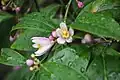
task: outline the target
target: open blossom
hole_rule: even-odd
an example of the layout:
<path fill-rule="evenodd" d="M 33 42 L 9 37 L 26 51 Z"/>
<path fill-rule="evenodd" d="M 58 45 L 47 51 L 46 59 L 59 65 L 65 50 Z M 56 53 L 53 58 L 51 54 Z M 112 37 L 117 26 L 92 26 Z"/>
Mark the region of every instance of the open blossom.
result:
<path fill-rule="evenodd" d="M 69 28 L 69 31 L 65 23 L 63 22 L 60 23 L 60 28 L 56 29 L 56 33 L 58 38 L 57 37 L 57 42 L 60 44 L 64 44 L 65 42 L 70 43 L 72 42 L 73 38 L 72 37 L 74 34 L 74 30 L 71 28 Z"/>
<path fill-rule="evenodd" d="M 47 52 L 53 45 L 54 43 L 54 41 L 52 41 L 48 38 L 44 37 L 34 37 L 33 36 L 32 41 L 34 44 L 32 45 L 33 47 L 39 49 L 35 52 L 36 56 L 40 56 Z"/>

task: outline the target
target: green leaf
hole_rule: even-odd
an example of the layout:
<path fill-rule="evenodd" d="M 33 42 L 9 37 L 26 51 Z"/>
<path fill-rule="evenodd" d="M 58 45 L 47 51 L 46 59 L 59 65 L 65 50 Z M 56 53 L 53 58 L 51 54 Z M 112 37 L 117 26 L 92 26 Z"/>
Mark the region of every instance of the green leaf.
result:
<path fill-rule="evenodd" d="M 88 12 L 99 12 L 107 10 L 114 9 L 118 6 L 119 6 L 120 2 L 119 0 L 96 0 L 90 3 L 86 6 L 84 8 L 81 12 L 81 13 Z"/>
<path fill-rule="evenodd" d="M 20 23 L 18 23 L 15 27 L 14 25 L 13 30 L 20 29 L 24 29 L 23 32 L 24 33 L 21 33 L 18 39 L 12 44 L 11 48 L 19 50 L 25 50 L 29 51 L 27 50 L 31 50 L 33 49 L 32 47 L 32 43 L 31 38 L 34 37 L 38 37 L 42 36 L 40 37 L 45 36 L 43 37 L 47 36 L 46 37 L 50 35 L 50 34 L 58 25 L 58 24 L 57 20 L 53 19 L 53 14 L 54 16 L 56 12 L 59 6 L 60 5 L 55 4 L 53 5 L 51 5 L 41 10 L 41 12 L 34 12 L 30 14 L 27 15 L 21 19 Z M 49 11 L 46 11 L 47 10 Z"/>
<path fill-rule="evenodd" d="M 106 16 L 102 14 L 95 14 L 89 13 L 86 13 L 82 14 L 83 15 L 77 17 L 75 23 L 74 23 L 70 26 L 75 29 L 91 33 L 101 37 L 114 38 L 112 39 L 120 40 L 120 35 L 119 34 L 120 30 L 120 26 L 119 25 L 115 20 L 108 16 Z"/>
<path fill-rule="evenodd" d="M 20 69 L 22 70 L 15 71 L 11 74 L 8 76 L 7 80 L 87 80 L 77 72 L 74 70 L 64 65 L 57 64 L 52 62 L 48 62 L 44 64 L 41 64 L 40 69 L 35 71 L 31 72 L 26 68 Z"/>
<path fill-rule="evenodd" d="M 96 45 L 92 47 L 91 48 L 91 53 L 93 53 L 93 55 L 97 55 L 97 56 L 101 55 L 102 52 L 106 54 L 106 55 L 113 56 L 118 56 L 119 58 L 120 54 L 120 53 L 110 47 L 106 46 L 106 47 L 102 45 Z M 107 49 L 106 50 L 106 48 L 107 48 Z"/>
<path fill-rule="evenodd" d="M 57 10 L 59 6 L 58 5 L 56 6 L 52 6 L 54 5 L 50 6 L 51 9 L 51 7 L 53 8 L 48 11 L 50 12 L 45 11 L 49 9 L 49 7 L 48 7 L 43 10 L 40 11 L 42 12 L 34 12 L 30 14 L 27 15 L 20 20 L 20 24 L 19 22 L 15 27 L 14 25 L 13 30 L 20 29 L 30 29 L 39 31 L 44 32 L 50 32 L 55 29 L 56 26 L 57 28 L 58 24 L 56 23 L 55 22 L 51 17 L 52 15 L 52 18 L 55 13 L 56 13 L 56 9 Z"/>
<path fill-rule="evenodd" d="M 73 69 L 84 76 L 86 76 L 81 73 L 85 73 L 87 67 L 89 62 L 89 60 L 88 47 L 87 49 L 83 49 L 83 51 L 81 51 L 83 47 L 84 46 L 77 46 L 79 49 L 79 51 L 76 50 L 72 48 L 66 48 L 62 50 L 57 53 L 51 58 L 50 62 L 55 62 L 60 64 L 65 65 Z"/>
<path fill-rule="evenodd" d="M 29 67 L 22 67 L 18 70 L 14 70 L 9 74 L 8 75 L 6 79 L 7 80 L 31 80 L 32 76 L 35 76 L 33 75 L 37 72 L 36 71 L 32 72 L 27 68 Z"/>
<path fill-rule="evenodd" d="M 81 9 L 83 10 L 79 13 L 79 17 L 80 16 L 85 13 L 87 12 L 98 13 L 102 13 L 107 15 L 105 16 L 109 16 L 114 18 L 118 20 L 120 16 L 119 17 L 120 13 L 120 9 L 119 4 L 120 6 L 120 1 L 118 0 L 96 0 L 90 3 L 86 6 L 85 5 L 84 9 Z"/>
<path fill-rule="evenodd" d="M 106 55 L 106 56 L 107 57 L 103 58 L 99 56 L 96 57 L 91 64 L 87 71 L 87 72 L 89 79 L 90 80 L 119 80 L 120 76 L 119 74 L 120 70 L 119 66 L 120 66 L 119 60 L 120 61 L 118 57 L 114 57 Z M 105 64 L 103 64 L 103 60 L 105 60 Z"/>
<path fill-rule="evenodd" d="M 74 70 L 64 65 L 57 64 L 55 63 L 50 62 L 48 63 L 43 64 L 45 65 L 41 65 L 41 69 L 37 76 L 35 77 L 37 78 L 32 80 L 40 80 L 38 79 L 45 80 L 88 80 L 84 78 L 86 77 L 84 77 L 80 74 Z"/>
<path fill-rule="evenodd" d="M 45 13 L 45 15 L 51 18 L 54 17 L 55 13 L 56 15 L 56 12 L 60 6 L 61 5 L 56 4 L 52 4 L 44 8 L 40 9 L 42 13 Z"/>
<path fill-rule="evenodd" d="M 92 5 L 92 10 L 95 10 L 97 12 L 109 9 L 112 9 L 119 5 L 120 0 L 119 2 L 119 0 L 97 0 L 93 2 Z"/>
<path fill-rule="evenodd" d="M 7 48 L 3 48 L 1 51 L 0 59 L 0 63 L 7 65 L 14 66 L 23 66 L 25 63 L 25 58 L 17 52 L 11 49 Z"/>
<path fill-rule="evenodd" d="M 34 12 L 34 13 L 29 14 L 24 17 L 20 22 L 21 23 L 18 23 L 14 28 L 13 26 L 13 30 L 20 29 L 30 29 L 40 31 L 44 32 L 42 31 L 46 32 L 49 32 L 53 30 L 54 29 L 54 25 L 51 24 L 52 22 L 50 19 L 45 17 L 45 14 L 42 14 L 38 12 Z"/>
<path fill-rule="evenodd" d="M 108 47 L 98 46 L 99 47 L 94 47 L 94 49 L 92 51 L 93 54 L 100 54 L 100 55 L 95 57 L 89 67 L 88 66 L 87 74 L 89 78 L 89 80 L 119 80 L 120 76 L 119 74 L 120 70 L 119 66 L 120 66 L 119 60 L 120 61 L 118 54 L 119 56 L 120 54 L 120 53 Z"/>
<path fill-rule="evenodd" d="M 103 70 L 104 70 L 102 60 L 99 56 L 95 58 L 89 67 L 87 71 L 87 74 L 89 78 L 89 80 L 104 80 L 103 77 L 104 75 Z M 94 76 L 93 77 L 93 75 L 94 75 Z"/>
<path fill-rule="evenodd" d="M 27 30 L 29 29 L 26 30 L 22 33 L 21 33 L 19 37 L 11 46 L 12 49 L 23 50 L 28 51 L 33 49 L 32 44 L 33 44 L 31 38 L 33 37 L 37 37 L 42 36 L 40 37 L 44 36 L 48 36 L 48 33 L 36 31 L 37 30 Z"/>

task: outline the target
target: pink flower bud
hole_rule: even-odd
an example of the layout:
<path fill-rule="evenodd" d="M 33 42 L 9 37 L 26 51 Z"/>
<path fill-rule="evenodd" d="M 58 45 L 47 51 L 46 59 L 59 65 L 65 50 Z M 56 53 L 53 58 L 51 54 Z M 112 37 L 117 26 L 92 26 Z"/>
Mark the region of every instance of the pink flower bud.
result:
<path fill-rule="evenodd" d="M 52 31 L 52 36 L 56 38 L 57 36 L 56 31 Z"/>
<path fill-rule="evenodd" d="M 54 38 L 51 34 L 49 37 L 50 41 L 53 41 L 54 39 Z"/>
<path fill-rule="evenodd" d="M 20 10 L 20 7 L 16 7 L 15 11 L 16 11 L 17 14 Z"/>
<path fill-rule="evenodd" d="M 78 1 L 77 4 L 78 4 L 78 8 L 82 8 L 84 6 L 83 2 Z"/>
<path fill-rule="evenodd" d="M 84 44 L 87 43 L 92 43 L 93 41 L 93 39 L 91 35 L 90 34 L 86 34 L 84 37 L 84 39 L 80 42 Z"/>
<path fill-rule="evenodd" d="M 34 63 L 34 61 L 30 59 L 28 59 L 27 61 L 26 59 L 26 63 L 28 66 L 32 66 Z"/>

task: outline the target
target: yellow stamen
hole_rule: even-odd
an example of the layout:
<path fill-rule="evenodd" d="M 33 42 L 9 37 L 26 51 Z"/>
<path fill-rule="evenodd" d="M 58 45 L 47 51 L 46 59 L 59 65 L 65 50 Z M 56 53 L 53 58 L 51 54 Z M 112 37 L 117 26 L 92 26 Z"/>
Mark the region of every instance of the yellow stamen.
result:
<path fill-rule="evenodd" d="M 62 37 L 64 38 L 68 38 L 69 36 L 69 32 L 65 30 L 63 31 L 62 32 Z"/>
<path fill-rule="evenodd" d="M 41 48 L 41 45 L 39 44 L 37 44 L 38 48 Z"/>

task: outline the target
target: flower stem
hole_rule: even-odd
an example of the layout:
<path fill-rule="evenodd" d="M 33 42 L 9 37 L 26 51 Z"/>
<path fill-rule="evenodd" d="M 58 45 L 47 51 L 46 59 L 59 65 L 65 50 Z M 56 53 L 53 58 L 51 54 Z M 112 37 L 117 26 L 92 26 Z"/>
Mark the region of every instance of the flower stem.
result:
<path fill-rule="evenodd" d="M 64 18 L 64 22 L 66 23 L 68 12 L 70 5 L 72 1 L 73 0 L 69 0 L 69 3 L 68 1 L 67 7 Z"/>
<path fill-rule="evenodd" d="M 104 73 L 104 80 L 108 80 L 107 77 L 107 75 L 105 63 L 104 54 L 102 54 L 103 63 Z"/>

